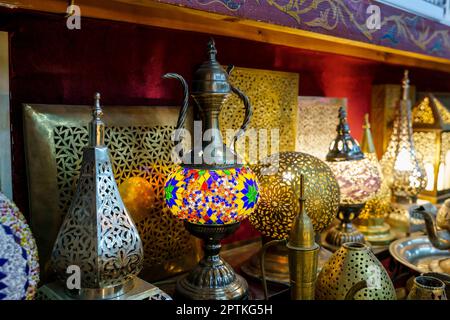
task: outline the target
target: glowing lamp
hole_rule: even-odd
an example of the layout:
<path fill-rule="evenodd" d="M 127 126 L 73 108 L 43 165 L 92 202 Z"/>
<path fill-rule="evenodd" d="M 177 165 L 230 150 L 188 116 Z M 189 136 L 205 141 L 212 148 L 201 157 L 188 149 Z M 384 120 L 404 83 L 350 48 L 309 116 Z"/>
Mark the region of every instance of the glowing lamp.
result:
<path fill-rule="evenodd" d="M 219 125 L 219 113 L 226 98 L 232 93 L 236 94 L 242 101 L 247 112 L 243 124 L 233 138 L 233 144 L 246 129 L 250 122 L 252 110 L 248 97 L 228 82 L 228 76 L 232 69 L 225 71 L 216 59 L 217 52 L 213 39 L 208 44 L 208 58 L 193 75 L 192 96 L 198 108 L 202 123 L 202 137 L 207 137 L 200 146 L 194 145 L 194 149 L 182 156 L 182 164 L 169 176 L 165 186 L 165 198 L 168 208 L 175 216 L 184 221 L 184 225 L 189 232 L 204 241 L 204 257 L 192 272 L 178 280 L 176 287 L 176 294 L 187 299 L 202 300 L 229 300 L 246 299 L 248 295 L 248 284 L 243 278 L 235 273 L 231 266 L 220 258 L 220 240 L 237 230 L 241 221 L 249 216 L 255 208 L 259 195 L 257 179 L 251 170 L 245 166 L 235 153 L 223 143 Z M 171 73 L 163 77 L 179 79 L 184 89 L 184 101 L 177 125 L 177 129 L 181 129 L 185 121 L 189 98 L 188 88 L 185 80 L 180 75 Z"/>
<path fill-rule="evenodd" d="M 374 196 L 381 186 L 381 180 L 379 171 L 376 165 L 364 156 L 358 143 L 350 134 L 350 128 L 348 124 L 346 111 L 342 106 L 339 110 L 339 123 L 337 127 L 337 136 L 331 143 L 326 159 L 327 163 L 331 169 L 335 176 L 340 188 L 341 197 L 338 215 L 338 219 L 341 221 L 340 225 L 331 229 L 326 236 L 326 243 L 331 250 L 335 250 L 346 242 L 355 242 L 364 243 L 365 239 L 362 233 L 352 226 L 352 222 L 359 214 L 367 201 L 369 201 Z"/>
<path fill-rule="evenodd" d="M 427 94 L 412 110 L 413 135 L 414 143 L 417 153 L 417 157 L 422 161 L 427 179 L 427 183 L 424 189 L 419 194 L 419 198 L 435 203 L 441 202 L 450 197 L 450 111 L 432 94 Z"/>

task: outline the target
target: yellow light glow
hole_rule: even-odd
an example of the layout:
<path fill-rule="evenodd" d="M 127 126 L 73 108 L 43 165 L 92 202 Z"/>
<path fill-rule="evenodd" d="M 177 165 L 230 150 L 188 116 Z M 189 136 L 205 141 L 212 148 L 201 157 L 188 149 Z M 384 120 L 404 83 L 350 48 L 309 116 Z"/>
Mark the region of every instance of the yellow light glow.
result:
<path fill-rule="evenodd" d="M 402 148 L 398 154 L 397 158 L 396 158 L 394 166 L 394 170 L 401 171 L 413 171 L 414 169 L 414 165 L 411 158 L 410 153 L 404 148 Z"/>

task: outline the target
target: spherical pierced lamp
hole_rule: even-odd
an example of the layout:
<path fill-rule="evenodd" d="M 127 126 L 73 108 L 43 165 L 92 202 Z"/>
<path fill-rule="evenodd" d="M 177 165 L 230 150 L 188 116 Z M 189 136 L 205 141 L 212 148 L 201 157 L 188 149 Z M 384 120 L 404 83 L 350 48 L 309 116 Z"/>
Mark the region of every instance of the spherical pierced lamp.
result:
<path fill-rule="evenodd" d="M 330 225 L 336 215 L 340 201 L 339 186 L 332 172 L 325 162 L 311 155 L 299 152 L 283 152 L 269 156 L 262 160 L 259 164 L 252 167 L 258 179 L 260 188 L 260 197 L 257 208 L 249 217 L 250 222 L 263 236 L 263 244 L 275 240 L 287 239 L 291 230 L 293 222 L 299 210 L 300 183 L 301 175 L 305 175 L 305 208 L 312 222 L 316 234 L 320 233 Z M 288 284 L 289 280 L 288 251 L 283 243 L 269 248 L 265 255 L 267 280 Z M 240 267 L 247 275 L 257 278 L 261 278 L 260 259 L 260 253 L 253 256 Z M 325 250 L 321 250 L 319 254 L 319 266 L 324 263 L 331 254 Z"/>
<path fill-rule="evenodd" d="M 381 186 L 381 180 L 378 168 L 368 159 L 364 155 L 358 143 L 350 134 L 350 129 L 347 120 L 347 112 L 342 106 L 339 110 L 339 123 L 337 127 L 337 137 L 331 144 L 326 159 L 338 182 L 340 187 L 341 197 L 341 201 L 337 218 L 342 222 L 339 226 L 335 227 L 328 232 L 326 236 L 326 242 L 331 250 L 335 250 L 346 242 L 365 242 L 364 235 L 352 226 L 352 222 L 359 214 L 365 203 L 373 197 Z"/>
<path fill-rule="evenodd" d="M 192 90 L 192 96 L 198 107 L 202 121 L 202 138 L 207 133 L 211 133 L 210 139 L 203 139 L 203 144 L 199 146 L 194 145 L 194 149 L 183 156 L 182 164 L 168 177 L 165 187 L 165 198 L 167 206 L 174 215 L 183 221 L 187 230 L 195 236 L 204 240 L 205 255 L 196 268 L 177 282 L 176 291 L 178 296 L 189 299 L 200 300 L 229 300 L 246 299 L 248 295 L 248 286 L 245 280 L 234 272 L 230 265 L 220 258 L 220 241 L 239 227 L 240 221 L 248 217 L 256 207 L 259 195 L 258 181 L 251 169 L 243 165 L 237 155 L 223 143 L 220 131 L 218 118 L 223 102 L 231 92 L 237 94 L 246 107 L 246 116 L 243 124 L 233 139 L 233 144 L 249 125 L 252 113 L 252 109 L 248 99 L 243 93 L 228 82 L 228 77 L 231 67 L 226 73 L 216 59 L 217 50 L 212 39 L 208 44 L 208 58 L 194 74 Z M 165 78 L 174 78 L 180 80 L 184 89 L 184 101 L 177 126 L 178 130 L 183 126 L 188 106 L 189 95 L 186 81 L 178 74 L 166 74 Z"/>

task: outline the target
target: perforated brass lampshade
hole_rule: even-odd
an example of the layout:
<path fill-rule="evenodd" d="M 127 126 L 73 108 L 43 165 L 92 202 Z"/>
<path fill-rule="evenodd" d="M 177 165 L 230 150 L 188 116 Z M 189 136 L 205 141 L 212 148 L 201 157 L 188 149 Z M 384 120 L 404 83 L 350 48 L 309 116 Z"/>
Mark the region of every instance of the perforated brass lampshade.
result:
<path fill-rule="evenodd" d="M 394 196 L 398 202 L 415 202 L 418 194 L 425 188 L 427 181 L 426 175 L 422 164 L 417 157 L 413 138 L 411 112 L 411 102 L 409 99 L 409 81 L 408 72 L 406 70 L 402 84 L 402 98 L 398 103 L 396 112 L 396 116 L 394 120 L 392 134 L 387 149 L 380 162 L 383 170 L 383 173 L 386 178 Z"/>
<path fill-rule="evenodd" d="M 417 152 L 417 156 L 423 164 L 427 179 L 427 182 L 424 189 L 420 192 L 419 197 L 434 203 L 440 202 L 450 197 L 450 112 L 435 95 L 428 93 L 412 109 L 413 136 L 415 148 Z"/>

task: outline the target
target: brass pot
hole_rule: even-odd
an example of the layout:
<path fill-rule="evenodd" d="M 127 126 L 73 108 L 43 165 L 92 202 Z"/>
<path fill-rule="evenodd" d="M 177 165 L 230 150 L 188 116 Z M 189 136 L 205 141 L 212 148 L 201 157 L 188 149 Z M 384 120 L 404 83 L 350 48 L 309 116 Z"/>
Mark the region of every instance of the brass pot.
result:
<path fill-rule="evenodd" d="M 428 276 L 419 276 L 414 279 L 414 283 L 411 290 L 408 295 L 407 300 L 447 300 L 445 289 L 445 285 L 442 281 L 437 278 Z"/>
<path fill-rule="evenodd" d="M 394 287 L 385 269 L 372 252 L 369 247 L 360 243 L 351 242 L 343 244 L 341 248 L 334 253 L 329 260 L 323 267 L 317 279 L 316 286 L 315 296 L 317 300 L 395 300 L 396 296 Z"/>

